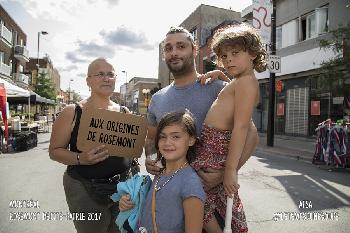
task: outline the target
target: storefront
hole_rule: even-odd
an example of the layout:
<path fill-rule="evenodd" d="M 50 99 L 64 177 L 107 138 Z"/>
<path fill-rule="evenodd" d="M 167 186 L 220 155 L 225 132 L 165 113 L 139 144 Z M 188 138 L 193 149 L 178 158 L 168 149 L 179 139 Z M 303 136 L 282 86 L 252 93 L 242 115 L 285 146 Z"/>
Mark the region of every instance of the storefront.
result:
<path fill-rule="evenodd" d="M 315 135 L 315 130 L 318 124 L 323 121 L 330 118 L 334 123 L 338 120 L 345 119 L 349 120 L 350 106 L 350 77 L 347 78 L 326 80 L 314 71 L 290 75 L 276 78 L 275 120 L 275 134 L 282 134 L 300 136 L 310 136 Z M 254 113 L 253 119 L 259 131 L 266 132 L 267 126 L 269 86 L 268 80 L 260 80 L 261 103 Z"/>

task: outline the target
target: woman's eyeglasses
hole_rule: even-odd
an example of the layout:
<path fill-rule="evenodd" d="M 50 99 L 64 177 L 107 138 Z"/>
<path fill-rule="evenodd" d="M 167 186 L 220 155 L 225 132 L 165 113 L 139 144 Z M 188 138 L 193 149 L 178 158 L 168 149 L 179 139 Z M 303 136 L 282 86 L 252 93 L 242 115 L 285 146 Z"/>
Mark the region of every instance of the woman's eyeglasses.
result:
<path fill-rule="evenodd" d="M 103 73 L 105 72 L 100 72 L 100 73 L 93 75 L 88 75 L 88 77 L 96 77 L 100 79 L 105 78 L 103 77 L 108 77 L 110 79 L 116 79 L 117 75 L 115 73 L 111 72 Z"/>

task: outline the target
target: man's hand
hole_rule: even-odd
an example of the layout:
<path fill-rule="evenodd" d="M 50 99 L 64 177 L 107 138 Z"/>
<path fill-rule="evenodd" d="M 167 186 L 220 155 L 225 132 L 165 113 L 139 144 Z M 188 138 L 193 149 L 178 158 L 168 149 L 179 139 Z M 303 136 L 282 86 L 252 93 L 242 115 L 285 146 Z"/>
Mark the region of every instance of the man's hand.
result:
<path fill-rule="evenodd" d="M 148 157 L 147 157 L 145 161 L 145 164 L 147 172 L 153 175 L 159 175 L 160 173 L 160 169 L 156 164 L 156 162 L 152 160 Z"/>
<path fill-rule="evenodd" d="M 213 188 L 223 182 L 223 178 L 224 170 L 209 170 L 211 171 L 201 169 L 201 170 L 198 171 L 198 174 L 202 180 L 202 182 L 204 186 L 204 190 L 207 191 Z"/>

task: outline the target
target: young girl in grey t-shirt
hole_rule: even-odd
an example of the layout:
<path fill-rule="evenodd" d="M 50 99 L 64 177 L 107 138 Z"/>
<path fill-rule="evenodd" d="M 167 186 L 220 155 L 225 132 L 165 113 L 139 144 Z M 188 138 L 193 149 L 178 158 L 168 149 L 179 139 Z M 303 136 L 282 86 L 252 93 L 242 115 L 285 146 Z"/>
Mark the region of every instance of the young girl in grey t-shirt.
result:
<path fill-rule="evenodd" d="M 165 168 L 160 175 L 155 177 L 152 184 L 152 187 L 147 195 L 139 220 L 139 231 L 145 233 L 156 232 L 181 232 L 202 233 L 204 205 L 206 196 L 200 179 L 189 163 L 193 161 L 195 155 L 194 151 L 196 140 L 196 129 L 193 117 L 189 112 L 173 112 L 164 116 L 158 125 L 156 139 L 156 148 Z M 126 194 L 120 199 L 119 204 L 120 211 L 126 211 L 134 206 Z"/>

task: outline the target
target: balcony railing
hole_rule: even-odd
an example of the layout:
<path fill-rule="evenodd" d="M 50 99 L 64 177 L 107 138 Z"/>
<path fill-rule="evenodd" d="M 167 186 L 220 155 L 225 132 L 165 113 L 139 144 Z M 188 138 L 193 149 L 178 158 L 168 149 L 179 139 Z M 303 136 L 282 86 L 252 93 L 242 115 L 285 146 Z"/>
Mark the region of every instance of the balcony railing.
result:
<path fill-rule="evenodd" d="M 0 73 L 6 76 L 10 76 L 11 72 L 11 68 L 10 66 L 0 62 Z"/>
<path fill-rule="evenodd" d="M 29 83 L 29 77 L 27 75 L 20 73 L 13 73 L 13 80 L 16 82 L 23 83 L 28 85 Z"/>
<path fill-rule="evenodd" d="M 29 52 L 26 48 L 25 46 L 16 45 L 15 48 L 15 52 L 14 56 L 21 61 L 25 63 L 25 62 L 29 62 Z"/>
<path fill-rule="evenodd" d="M 12 32 L 3 25 L 1 23 L 1 37 L 5 39 L 11 46 L 12 44 Z"/>

